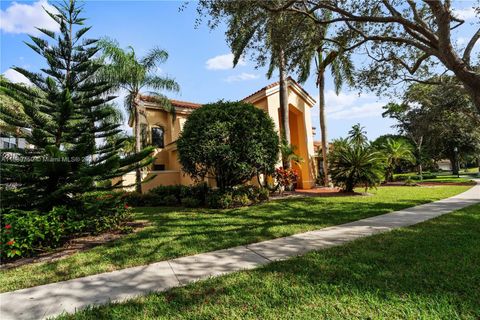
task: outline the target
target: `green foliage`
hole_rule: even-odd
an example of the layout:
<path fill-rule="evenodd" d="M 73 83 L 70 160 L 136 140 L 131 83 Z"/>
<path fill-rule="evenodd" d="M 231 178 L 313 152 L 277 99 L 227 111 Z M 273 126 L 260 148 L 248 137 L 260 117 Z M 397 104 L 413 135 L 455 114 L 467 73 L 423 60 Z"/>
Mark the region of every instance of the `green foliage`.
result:
<path fill-rule="evenodd" d="M 98 234 L 104 231 L 117 228 L 124 222 L 131 218 L 129 207 L 124 198 L 122 193 L 118 192 L 93 192 L 83 194 L 76 199 L 77 206 L 75 211 L 75 216 L 69 218 L 69 220 L 73 220 L 77 232 L 86 232 L 89 234 Z"/>
<path fill-rule="evenodd" d="M 449 159 L 452 163 L 456 162 L 455 148 L 457 148 L 460 160 L 467 159 L 480 153 L 480 119 L 475 113 L 475 107 L 467 93 L 459 88 L 458 82 L 455 78 L 445 76 L 440 85 L 416 84 L 409 86 L 403 96 L 402 104 L 391 103 L 385 106 L 384 117 L 389 117 L 397 121 L 397 126 L 401 133 L 410 138 L 414 143 L 416 148 L 415 155 L 418 164 L 427 164 L 432 160 Z M 432 77 L 432 81 L 440 80 Z"/>
<path fill-rule="evenodd" d="M 64 259 L 43 263 L 26 265 L 16 268 L 1 270 L 0 275 L 0 291 L 4 292 L 121 269 L 148 264 L 178 257 L 228 248 L 319 229 L 386 213 L 452 196 L 467 190 L 467 186 L 449 186 L 430 188 L 416 188 L 401 186 L 381 187 L 371 191 L 371 196 L 324 197 L 288 198 L 248 207 L 223 210 L 199 208 L 190 209 L 175 207 L 138 208 L 134 210 L 135 218 L 143 222 L 148 221 L 149 227 L 114 242 L 100 245 L 90 250 L 79 252 Z M 346 273 L 351 277 L 351 271 Z"/>
<path fill-rule="evenodd" d="M 278 158 L 279 140 L 272 120 L 264 111 L 244 102 L 220 102 L 205 105 L 201 108 L 196 110 L 188 117 L 180 137 L 177 142 L 180 163 L 186 173 L 196 180 L 202 180 L 207 177 L 214 177 L 219 188 L 224 189 L 247 182 L 259 173 L 272 173 Z"/>
<path fill-rule="evenodd" d="M 207 204 L 209 208 L 221 209 L 225 209 L 231 207 L 233 203 L 233 198 L 232 193 L 228 191 L 219 190 L 215 190 L 208 194 L 207 200 Z"/>
<path fill-rule="evenodd" d="M 182 206 L 189 208 L 196 208 L 201 206 L 201 201 L 196 198 L 190 197 L 184 197 L 186 198 L 182 198 L 181 201 Z"/>
<path fill-rule="evenodd" d="M 280 151 L 282 160 L 284 163 L 284 167 L 287 162 L 288 164 L 292 162 L 298 165 L 299 165 L 304 162 L 303 158 L 296 154 L 296 151 L 297 147 L 288 143 L 285 139 L 282 139 L 280 145 Z"/>
<path fill-rule="evenodd" d="M 415 159 L 411 146 L 400 139 L 396 140 L 389 138 L 387 138 L 385 142 L 379 146 L 379 151 L 384 155 L 385 165 L 385 181 L 393 181 L 393 175 L 394 171 L 401 163 L 403 161 L 414 163 Z"/>
<path fill-rule="evenodd" d="M 99 44 L 103 51 L 102 61 L 109 61 L 104 68 L 100 71 L 99 77 L 112 84 L 115 89 L 124 89 L 127 93 L 124 101 L 124 105 L 134 124 L 134 147 L 137 154 L 149 141 L 144 134 L 142 140 L 142 131 L 140 118 L 140 112 L 138 106 L 138 100 L 141 96 L 142 90 L 149 89 L 149 98 L 154 101 L 166 111 L 173 115 L 172 120 L 175 121 L 175 109 L 171 104 L 169 99 L 160 92 L 163 91 L 169 91 L 178 92 L 180 87 L 175 80 L 167 76 L 158 76 L 156 73 L 158 69 L 158 65 L 165 62 L 168 58 L 168 53 L 164 50 L 157 48 L 153 48 L 142 58 L 137 57 L 135 50 L 131 47 L 125 50 L 120 47 L 117 41 L 107 39 L 102 39 Z M 142 189 L 140 168 L 136 168 L 136 191 L 141 193 Z M 128 151 L 128 148 L 124 148 L 123 151 Z"/>
<path fill-rule="evenodd" d="M 404 185 L 409 186 L 415 186 L 417 185 L 414 180 L 413 180 L 411 176 L 407 177 L 407 178 L 404 183 Z"/>
<path fill-rule="evenodd" d="M 45 213 L 37 210 L 27 211 L 16 209 L 8 210 L 2 213 L 2 228 L 0 232 L 1 259 L 29 256 L 60 246 L 71 237 L 90 234 L 97 234 L 107 230 L 117 229 L 132 217 L 121 193 L 95 192 L 83 195 L 75 200 L 77 207 L 68 207 L 64 206 L 54 207 Z"/>
<path fill-rule="evenodd" d="M 164 196 L 163 200 L 165 204 L 165 205 L 169 206 L 178 205 L 180 201 L 175 195 L 167 195 L 165 196 Z"/>
<path fill-rule="evenodd" d="M 238 194 L 233 196 L 233 206 L 239 206 L 241 207 L 250 205 L 252 202 L 249 198 L 247 194 Z"/>
<path fill-rule="evenodd" d="M 353 128 L 347 133 L 349 134 L 348 139 L 351 143 L 356 144 L 354 145 L 365 146 L 368 142 L 368 140 L 366 134 L 365 127 L 362 127 L 359 122 L 355 125 L 351 127 Z"/>
<path fill-rule="evenodd" d="M 14 209 L 2 214 L 2 228 L 0 232 L 1 242 L 1 259 L 11 259 L 17 257 L 26 256 L 32 254 L 36 251 L 45 250 L 60 245 L 64 232 L 64 226 L 60 219 L 60 215 L 69 216 L 70 214 L 65 207 L 55 207 L 50 212 L 43 214 L 38 211 L 25 211 Z"/>
<path fill-rule="evenodd" d="M 179 185 L 163 186 L 159 186 L 144 194 L 140 194 L 136 192 L 131 192 L 125 193 L 122 197 L 129 205 L 138 207 L 149 206 L 172 206 L 180 204 L 186 207 L 201 207 L 205 206 L 213 208 L 228 208 L 236 206 L 243 206 L 269 200 L 269 190 L 250 185 L 240 185 L 226 191 L 216 190 L 211 190 L 206 183 L 200 183 L 192 186 Z"/>
<path fill-rule="evenodd" d="M 334 142 L 332 150 L 330 154 L 331 171 L 331 175 L 333 183 L 347 192 L 352 192 L 356 186 L 362 186 L 366 188 L 376 187 L 382 181 L 384 168 L 383 161 L 383 157 L 381 153 L 375 150 L 368 144 L 358 144 L 358 139 L 353 142 L 341 140 Z"/>
<path fill-rule="evenodd" d="M 153 194 L 161 198 L 165 198 L 167 196 L 174 196 L 179 204 L 182 198 L 193 198 L 198 200 L 201 205 L 204 205 L 205 203 L 206 196 L 210 189 L 206 183 L 199 183 L 192 186 L 179 185 L 159 186 L 154 188 L 150 190 L 149 194 Z"/>
<path fill-rule="evenodd" d="M 97 182 L 106 181 L 142 166 L 149 162 L 150 149 L 125 158 L 119 156 L 124 141 L 115 139 L 115 143 L 108 142 L 108 138 L 116 135 L 121 131 L 119 123 L 113 120 L 114 109 L 109 102 L 116 97 L 107 95 L 112 88 L 111 84 L 98 78 L 99 71 L 104 66 L 94 57 L 98 51 L 97 40 L 84 38 L 89 29 L 82 26 L 85 19 L 81 17 L 81 10 L 73 0 L 56 6 L 58 13 L 48 13 L 59 26 L 61 32 L 57 34 L 39 29 L 45 35 L 47 40 L 30 36 L 32 43 L 26 44 L 47 61 L 46 66 L 39 74 L 17 67 L 13 68 L 32 82 L 32 86 L 9 83 L 5 78 L 0 78 L 0 95 L 12 98 L 21 105 L 21 111 L 14 110 L 3 103 L 0 104 L 0 121 L 14 127 L 26 128 L 24 137 L 29 144 L 34 145 L 33 149 L 12 149 L 2 153 L 1 183 L 15 185 L 17 193 L 11 197 L 7 194 L 2 200 L 2 207 L 27 209 L 40 208 L 47 211 L 55 206 L 71 205 L 72 197 L 84 192 L 99 189 Z"/>
<path fill-rule="evenodd" d="M 120 303 L 113 303 L 85 309 L 73 315 L 62 315 L 58 320 L 125 319 L 137 318 L 140 313 L 142 319 L 175 319 L 273 319 L 277 320 L 308 319 L 445 319 L 479 320 L 480 316 L 480 294 L 479 289 L 480 270 L 478 266 L 480 235 L 480 203 L 413 226 L 362 238 L 346 244 L 312 252 L 298 257 L 272 263 L 253 270 L 238 272 L 197 282 L 164 292 L 151 294 Z M 398 187 L 413 193 L 423 188 Z M 329 216 L 342 216 L 351 213 L 347 210 Z M 311 217 L 301 210 L 303 221 Z M 255 306 L 254 311 L 245 306 Z"/>
<path fill-rule="evenodd" d="M 433 174 L 427 172 L 421 175 L 404 174 L 400 174 L 394 175 L 393 180 L 394 181 L 405 181 L 410 179 L 413 180 L 417 181 L 425 179 L 436 179 L 437 177 L 437 175 Z"/>

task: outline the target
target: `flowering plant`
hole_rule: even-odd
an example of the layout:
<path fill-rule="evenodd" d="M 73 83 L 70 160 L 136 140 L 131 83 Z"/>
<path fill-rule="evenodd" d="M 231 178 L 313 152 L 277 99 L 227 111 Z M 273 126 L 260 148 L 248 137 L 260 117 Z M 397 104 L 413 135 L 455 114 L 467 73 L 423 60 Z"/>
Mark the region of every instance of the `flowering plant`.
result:
<path fill-rule="evenodd" d="M 282 191 L 285 190 L 290 190 L 293 188 L 293 184 L 297 181 L 298 177 L 298 173 L 295 169 L 289 168 L 286 169 L 282 167 L 275 169 L 274 177 Z"/>

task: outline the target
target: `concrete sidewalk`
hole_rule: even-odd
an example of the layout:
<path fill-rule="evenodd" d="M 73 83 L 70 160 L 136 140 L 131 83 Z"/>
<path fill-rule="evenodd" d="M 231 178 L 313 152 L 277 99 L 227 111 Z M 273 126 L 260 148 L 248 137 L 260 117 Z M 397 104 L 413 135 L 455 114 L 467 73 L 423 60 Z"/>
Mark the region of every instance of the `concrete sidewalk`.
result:
<path fill-rule="evenodd" d="M 86 306 L 106 303 L 110 301 L 118 301 L 155 291 L 162 291 L 209 277 L 257 267 L 275 261 L 297 256 L 313 250 L 319 250 L 344 243 L 359 238 L 401 227 L 413 225 L 465 207 L 480 202 L 480 180 L 477 180 L 477 185 L 462 194 L 435 202 L 319 230 L 228 249 L 194 255 L 146 265 L 45 285 L 0 294 L 0 320 L 17 319 L 40 319 L 57 315 L 63 312 L 73 312 Z"/>

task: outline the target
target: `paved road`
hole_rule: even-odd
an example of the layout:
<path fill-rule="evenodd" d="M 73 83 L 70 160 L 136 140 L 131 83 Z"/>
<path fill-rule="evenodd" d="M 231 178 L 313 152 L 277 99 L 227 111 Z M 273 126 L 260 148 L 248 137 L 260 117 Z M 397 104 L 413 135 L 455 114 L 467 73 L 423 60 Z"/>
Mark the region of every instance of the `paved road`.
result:
<path fill-rule="evenodd" d="M 301 255 L 313 250 L 318 250 L 342 244 L 352 240 L 401 227 L 413 225 L 465 207 L 480 202 L 480 180 L 477 180 L 477 185 L 465 192 L 450 198 L 398 211 L 319 230 L 233 248 L 204 253 L 141 266 L 40 286 L 0 294 L 0 320 L 41 319 L 54 316 L 64 312 L 73 312 L 88 305 L 95 305 L 127 299 L 153 291 L 161 291 L 209 277 L 257 267 L 275 261 Z"/>

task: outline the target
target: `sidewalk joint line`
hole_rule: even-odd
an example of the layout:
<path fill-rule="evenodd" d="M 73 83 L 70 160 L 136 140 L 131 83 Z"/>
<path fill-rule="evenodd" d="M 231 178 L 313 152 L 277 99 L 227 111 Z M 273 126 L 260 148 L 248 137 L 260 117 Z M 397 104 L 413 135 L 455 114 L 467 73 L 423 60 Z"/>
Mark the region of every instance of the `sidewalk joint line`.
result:
<path fill-rule="evenodd" d="M 245 248 L 252 252 L 253 253 L 268 261 L 272 262 L 275 260 L 272 260 L 261 254 L 253 250 L 247 245 L 245 245 Z"/>
<path fill-rule="evenodd" d="M 170 263 L 171 260 L 166 260 L 166 261 L 175 277 L 179 285 L 183 285 L 182 284 L 179 279 Z"/>

